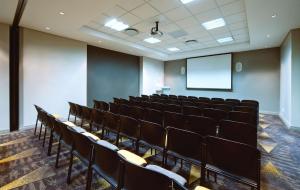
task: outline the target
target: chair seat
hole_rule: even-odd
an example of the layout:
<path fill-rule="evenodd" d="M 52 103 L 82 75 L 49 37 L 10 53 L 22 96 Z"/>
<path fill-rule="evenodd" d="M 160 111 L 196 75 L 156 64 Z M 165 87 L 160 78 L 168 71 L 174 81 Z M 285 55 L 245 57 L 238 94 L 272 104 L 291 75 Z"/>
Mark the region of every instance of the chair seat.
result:
<path fill-rule="evenodd" d="M 194 190 L 211 190 L 207 188 L 202 186 L 197 186 L 197 188 L 196 186 Z"/>
<path fill-rule="evenodd" d="M 87 132 L 83 132 L 85 133 L 81 133 L 86 136 L 91 140 L 96 142 L 100 140 L 100 138 L 95 135 L 92 135 L 94 134 Z"/>
<path fill-rule="evenodd" d="M 150 165 L 152 164 L 146 166 L 146 168 L 150 170 L 155 171 L 164 175 L 170 178 L 175 181 L 184 186 L 187 182 L 187 180 L 181 176 L 171 171 L 165 169 L 161 167 L 156 165 Z"/>
<path fill-rule="evenodd" d="M 70 127 L 74 127 L 77 126 L 73 123 L 69 121 L 67 121 L 63 122 L 63 123 Z"/>
<path fill-rule="evenodd" d="M 76 126 L 68 126 L 70 129 L 78 133 L 85 133 L 86 131 L 86 130 L 80 127 Z"/>
<path fill-rule="evenodd" d="M 116 151 L 118 150 L 118 147 L 108 142 L 103 140 L 100 140 L 96 142 L 98 144 L 111 150 Z"/>
<path fill-rule="evenodd" d="M 121 156 L 126 160 L 130 162 L 139 166 L 143 166 L 147 164 L 146 160 L 139 156 L 133 153 L 126 150 L 120 150 L 119 149 L 118 154 Z"/>

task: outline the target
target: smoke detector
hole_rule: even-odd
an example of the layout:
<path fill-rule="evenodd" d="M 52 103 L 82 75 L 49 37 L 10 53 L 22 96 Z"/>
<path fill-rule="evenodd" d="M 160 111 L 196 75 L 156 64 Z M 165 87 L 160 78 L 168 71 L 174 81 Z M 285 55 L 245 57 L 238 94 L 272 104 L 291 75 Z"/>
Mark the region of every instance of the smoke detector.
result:
<path fill-rule="evenodd" d="M 158 25 L 159 27 L 159 21 L 157 21 L 156 20 L 155 25 L 156 26 L 151 29 L 151 33 L 150 34 L 155 37 L 159 37 L 163 36 L 163 32 L 160 31 Z"/>
<path fill-rule="evenodd" d="M 139 31 L 137 29 L 133 28 L 128 28 L 123 32 L 125 33 L 129 36 L 135 36 L 139 34 Z"/>

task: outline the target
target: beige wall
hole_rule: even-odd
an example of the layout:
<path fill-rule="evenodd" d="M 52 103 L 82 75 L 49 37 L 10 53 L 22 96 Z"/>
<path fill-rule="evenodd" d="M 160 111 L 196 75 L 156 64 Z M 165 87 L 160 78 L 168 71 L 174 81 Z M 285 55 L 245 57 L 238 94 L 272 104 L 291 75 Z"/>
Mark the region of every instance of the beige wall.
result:
<path fill-rule="evenodd" d="M 21 103 L 20 125 L 25 127 L 35 123 L 36 116 L 36 112 L 33 106 L 35 104 L 39 105 L 47 111 L 51 113 L 57 113 L 64 117 L 67 117 L 69 107 L 68 104 L 68 100 L 79 104 L 86 105 L 87 81 L 87 44 L 80 42 L 28 29 L 24 29 L 22 37 L 22 46 L 21 67 L 20 71 L 22 75 L 20 78 L 21 87 L 20 91 Z"/>
<path fill-rule="evenodd" d="M 9 27 L 8 25 L 0 24 L 0 119 L 1 123 L 0 127 L 0 131 L 7 130 L 9 130 Z"/>

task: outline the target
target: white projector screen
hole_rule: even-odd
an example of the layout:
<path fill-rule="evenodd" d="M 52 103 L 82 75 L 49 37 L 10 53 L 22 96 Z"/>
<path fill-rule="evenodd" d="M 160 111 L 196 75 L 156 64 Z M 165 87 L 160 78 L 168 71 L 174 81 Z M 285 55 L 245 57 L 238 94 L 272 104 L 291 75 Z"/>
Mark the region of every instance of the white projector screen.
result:
<path fill-rule="evenodd" d="M 192 58 L 187 59 L 187 88 L 210 89 L 216 89 L 231 90 L 232 86 L 232 81 L 231 58 L 232 58 L 231 54 L 225 54 L 221 55 L 209 56 L 204 57 Z"/>

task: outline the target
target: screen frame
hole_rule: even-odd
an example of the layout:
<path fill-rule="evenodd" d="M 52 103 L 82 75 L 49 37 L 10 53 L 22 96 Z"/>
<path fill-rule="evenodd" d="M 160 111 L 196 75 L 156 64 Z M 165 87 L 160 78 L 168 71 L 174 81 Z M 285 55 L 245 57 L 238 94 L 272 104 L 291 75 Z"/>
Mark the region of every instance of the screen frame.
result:
<path fill-rule="evenodd" d="M 186 78 L 186 90 L 195 90 L 212 91 L 217 91 L 232 92 L 233 90 L 233 66 L 232 68 L 233 62 L 233 53 L 224 53 L 220 54 L 216 54 L 203 56 L 190 57 L 185 59 L 186 73 L 185 72 Z M 188 71 L 187 62 L 188 59 L 200 58 L 207 57 L 218 56 L 221 55 L 231 55 L 231 61 L 230 65 L 231 73 L 231 82 L 230 87 L 229 89 L 225 88 L 224 89 L 220 88 L 194 88 L 188 87 L 187 82 L 187 75 Z"/>

